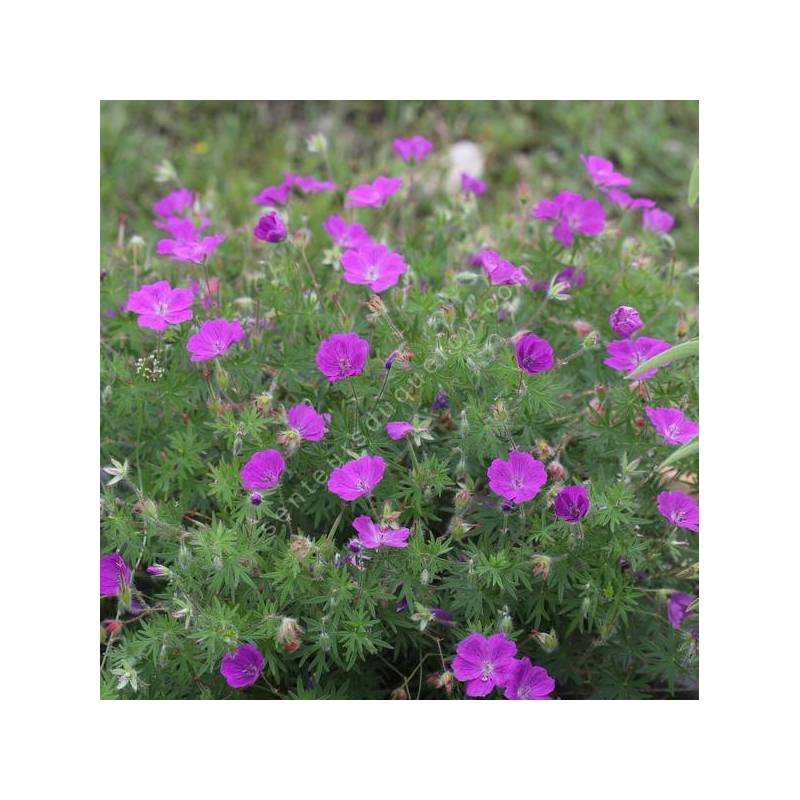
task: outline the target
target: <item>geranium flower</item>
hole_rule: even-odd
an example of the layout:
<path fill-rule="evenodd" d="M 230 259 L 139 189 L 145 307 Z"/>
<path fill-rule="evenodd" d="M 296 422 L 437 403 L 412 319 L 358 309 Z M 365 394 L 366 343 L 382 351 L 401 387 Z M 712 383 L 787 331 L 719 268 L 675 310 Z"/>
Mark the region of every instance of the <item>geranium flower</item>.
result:
<path fill-rule="evenodd" d="M 281 216 L 276 212 L 272 212 L 268 214 L 260 217 L 256 226 L 253 231 L 254 237 L 263 241 L 271 243 L 278 243 L 286 239 L 287 235 L 287 228 Z"/>
<path fill-rule="evenodd" d="M 162 332 L 172 325 L 187 321 L 192 318 L 192 307 L 194 295 L 190 288 L 180 288 L 172 289 L 168 281 L 160 281 L 152 284 L 145 284 L 138 290 L 131 293 L 126 301 L 126 309 L 137 314 L 139 326 Z"/>
<path fill-rule="evenodd" d="M 326 416 L 317 412 L 311 405 L 302 403 L 292 407 L 288 412 L 287 417 L 288 423 L 297 433 L 301 440 L 312 441 L 321 441 L 327 432 L 326 421 Z"/>
<path fill-rule="evenodd" d="M 550 676 L 545 668 L 533 665 L 529 658 L 525 657 L 515 661 L 505 685 L 505 697 L 510 700 L 547 700 L 551 699 L 550 695 L 555 688 L 555 680 Z"/>
<path fill-rule="evenodd" d="M 200 237 L 201 229 L 196 228 L 191 220 L 172 218 L 166 224 L 167 230 L 174 237 L 170 239 L 163 239 L 158 242 L 156 251 L 158 255 L 169 255 L 173 260 L 186 262 L 199 263 L 212 254 L 225 239 L 225 235 L 219 235 Z"/>
<path fill-rule="evenodd" d="M 121 554 L 115 553 L 101 557 L 100 562 L 100 593 L 101 597 L 119 596 L 131 582 L 132 574 L 130 569 Z"/>
<path fill-rule="evenodd" d="M 657 497 L 657 505 L 660 512 L 672 525 L 690 530 L 694 532 L 699 532 L 699 510 L 698 505 L 694 498 L 679 491 L 661 492 Z"/>
<path fill-rule="evenodd" d="M 336 333 L 323 340 L 316 354 L 316 363 L 319 369 L 329 381 L 333 382 L 360 375 L 363 370 L 369 354 L 369 342 L 354 333 Z"/>
<path fill-rule="evenodd" d="M 527 374 L 534 375 L 552 369 L 554 363 L 553 350 L 549 342 L 532 333 L 528 333 L 517 341 L 515 351 L 518 364 Z"/>
<path fill-rule="evenodd" d="M 394 528 L 382 526 L 373 522 L 369 516 L 361 515 L 353 520 L 352 525 L 359 534 L 359 541 L 362 546 L 368 549 L 377 549 L 383 547 L 389 547 L 404 548 L 408 546 L 407 540 L 412 532 L 407 528 Z"/>
<path fill-rule="evenodd" d="M 486 193 L 487 189 L 487 184 L 483 181 L 477 178 L 473 177 L 466 173 L 461 173 L 461 183 L 462 191 L 480 196 Z"/>
<path fill-rule="evenodd" d="M 571 524 L 575 524 L 581 521 L 588 513 L 590 506 L 589 494 L 587 490 L 584 486 L 566 486 L 560 490 L 554 501 L 554 512 L 557 517 Z"/>
<path fill-rule="evenodd" d="M 332 471 L 327 484 L 328 490 L 346 501 L 352 501 L 370 493 L 382 479 L 385 471 L 385 461 L 379 456 L 372 456 L 368 455 L 348 462 Z"/>
<path fill-rule="evenodd" d="M 191 353 L 191 361 L 196 362 L 214 359 L 227 352 L 232 345 L 238 342 L 245 336 L 245 332 L 239 320 L 230 321 L 222 319 L 204 321 L 198 332 L 189 338 L 186 349 Z"/>
<path fill-rule="evenodd" d="M 466 683 L 466 694 L 470 697 L 484 697 L 491 693 L 495 687 L 504 687 L 512 672 L 515 664 L 516 644 L 501 633 L 494 634 L 488 638 L 477 632 L 469 635 L 456 646 L 457 654 L 452 663 L 453 673 L 458 680 Z"/>
<path fill-rule="evenodd" d="M 646 407 L 646 412 L 657 433 L 666 443 L 671 445 L 686 444 L 697 436 L 699 432 L 699 424 L 688 419 L 681 410 L 667 407 L 660 407 L 656 408 Z"/>
<path fill-rule="evenodd" d="M 345 248 L 357 248 L 362 245 L 372 243 L 371 237 L 367 230 L 361 225 L 357 223 L 347 223 L 343 218 L 336 216 L 330 216 L 323 223 L 323 228 L 328 234 L 336 245 Z"/>
<path fill-rule="evenodd" d="M 421 162 L 426 158 L 433 148 L 432 142 L 421 136 L 415 136 L 407 139 L 400 138 L 393 140 L 393 148 L 396 154 L 406 162 L 413 160 L 417 162 Z"/>
<path fill-rule="evenodd" d="M 228 685 L 234 688 L 243 688 L 253 685 L 261 675 L 265 662 L 263 655 L 254 645 L 247 643 L 239 647 L 232 653 L 226 653 L 222 659 L 220 670 Z"/>
<path fill-rule="evenodd" d="M 528 452 L 510 451 L 507 460 L 494 459 L 487 471 L 490 489 L 497 494 L 517 504 L 529 501 L 535 497 L 548 478 L 543 463 L 535 459 Z"/>
<path fill-rule="evenodd" d="M 304 193 L 318 193 L 326 191 L 334 191 L 338 188 L 336 183 L 329 181 L 322 181 L 312 176 L 303 176 L 288 174 L 285 176 L 287 182 Z"/>
<path fill-rule="evenodd" d="M 644 209 L 642 221 L 642 226 L 645 230 L 649 230 L 662 235 L 670 232 L 674 225 L 674 218 L 671 214 L 656 207 Z"/>
<path fill-rule="evenodd" d="M 605 211 L 599 201 L 592 198 L 584 198 L 580 194 L 569 192 L 560 192 L 551 200 L 543 200 L 536 205 L 532 212 L 532 216 L 537 219 L 549 219 L 557 222 L 552 230 L 553 237 L 565 247 L 571 247 L 576 233 L 587 235 L 598 235 L 602 233 L 605 227 Z"/>
<path fill-rule="evenodd" d="M 344 208 L 359 207 L 381 207 L 387 199 L 399 190 L 405 184 L 402 178 L 390 178 L 383 176 L 379 176 L 371 183 L 361 184 L 349 190 L 347 194 L 347 200 Z"/>
<path fill-rule="evenodd" d="M 388 436 L 394 440 L 399 440 L 405 437 L 410 433 L 414 431 L 414 426 L 410 423 L 406 421 L 394 421 L 386 424 L 385 428 Z"/>
<path fill-rule="evenodd" d="M 192 207 L 194 200 L 193 194 L 189 189 L 181 188 L 170 193 L 156 202 L 152 207 L 153 213 L 164 220 L 174 217 L 179 217 Z M 161 226 L 157 220 L 155 225 L 160 228 Z"/>
<path fill-rule="evenodd" d="M 622 337 L 627 338 L 638 331 L 643 325 L 639 313 L 635 308 L 623 305 L 616 308 L 609 317 L 609 324 L 612 330 L 618 335 Z"/>
<path fill-rule="evenodd" d="M 523 270 L 502 258 L 497 252 L 490 250 L 481 250 L 474 258 L 484 270 L 490 283 L 494 285 L 517 285 L 526 284 L 528 280 Z"/>
<path fill-rule="evenodd" d="M 274 488 L 278 483 L 285 468 L 285 462 L 280 452 L 273 449 L 263 450 L 253 454 L 240 472 L 240 478 L 245 490 L 266 490 Z"/>
<path fill-rule="evenodd" d="M 618 371 L 628 374 L 637 368 L 640 364 L 657 355 L 670 349 L 671 345 L 663 340 L 645 337 L 641 337 L 635 340 L 626 339 L 609 342 L 607 346 L 609 358 L 604 359 L 604 364 Z M 657 372 L 659 368 L 655 368 L 640 375 L 635 379 L 640 381 L 652 378 Z"/>
<path fill-rule="evenodd" d="M 287 204 L 292 188 L 292 181 L 286 180 L 277 186 L 269 186 L 264 188 L 255 196 L 250 201 L 257 205 L 262 205 L 275 206 Z"/>
<path fill-rule="evenodd" d="M 622 190 L 618 189 L 609 189 L 606 193 L 606 197 L 614 204 L 625 210 L 629 209 L 634 210 L 640 208 L 655 208 L 656 202 L 648 198 L 634 198 Z"/>
<path fill-rule="evenodd" d="M 349 249 L 342 255 L 340 260 L 344 270 L 343 279 L 347 282 L 352 284 L 367 285 L 375 292 L 379 293 L 397 284 L 399 277 L 407 271 L 407 267 L 402 256 L 398 253 L 391 251 L 385 245 L 369 243 L 361 245 L 358 249 Z"/>
<path fill-rule="evenodd" d="M 580 156 L 594 184 L 599 187 L 607 187 L 626 186 L 631 183 L 631 179 L 618 172 L 615 171 L 613 162 L 596 155 Z"/>
<path fill-rule="evenodd" d="M 667 606 L 667 613 L 668 619 L 672 627 L 677 630 L 681 628 L 683 622 L 688 615 L 688 606 L 696 599 L 692 596 L 682 592 L 675 592 L 670 595 Z"/>

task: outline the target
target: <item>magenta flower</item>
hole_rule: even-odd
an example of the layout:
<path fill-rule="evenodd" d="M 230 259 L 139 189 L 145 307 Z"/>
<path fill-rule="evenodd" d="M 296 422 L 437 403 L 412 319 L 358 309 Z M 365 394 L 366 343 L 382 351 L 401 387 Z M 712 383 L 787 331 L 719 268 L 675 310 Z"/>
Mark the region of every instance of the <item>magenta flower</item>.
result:
<path fill-rule="evenodd" d="M 353 284 L 367 285 L 374 291 L 379 293 L 397 284 L 399 277 L 407 271 L 407 267 L 402 256 L 398 253 L 389 250 L 385 245 L 369 243 L 361 245 L 358 249 L 349 249 L 342 255 L 340 260 L 344 270 L 343 279 L 347 282 Z"/>
<path fill-rule="evenodd" d="M 528 333 L 516 342 L 515 350 L 518 366 L 528 374 L 533 375 L 552 369 L 554 363 L 553 350 L 550 343 L 532 333 Z"/>
<path fill-rule="evenodd" d="M 605 227 L 605 211 L 599 201 L 592 198 L 584 198 L 580 194 L 569 192 L 560 192 L 551 200 L 544 200 L 538 203 L 532 212 L 532 216 L 537 219 L 549 219 L 557 222 L 552 230 L 553 237 L 565 247 L 571 247 L 576 233 L 593 236 L 601 234 Z"/>
<path fill-rule="evenodd" d="M 118 596 L 123 592 L 124 588 L 130 584 L 132 576 L 131 571 L 124 559 L 119 553 L 114 553 L 100 558 L 100 597 L 107 597 Z"/>
<path fill-rule="evenodd" d="M 671 214 L 656 207 L 657 208 L 646 208 L 643 213 L 642 225 L 645 230 L 649 230 L 662 235 L 670 232 L 674 225 L 674 218 Z"/>
<path fill-rule="evenodd" d="M 528 452 L 510 451 L 507 460 L 494 459 L 487 471 L 490 489 L 499 495 L 515 503 L 519 504 L 533 499 L 547 480 L 547 474 L 543 463 L 535 459 Z"/>
<path fill-rule="evenodd" d="M 253 204 L 260 205 L 276 206 L 287 204 L 293 184 L 290 180 L 286 180 L 278 186 L 269 186 L 264 188 L 251 200 Z"/>
<path fill-rule="evenodd" d="M 189 338 L 187 344 L 187 349 L 191 354 L 191 362 L 198 362 L 214 359 L 226 353 L 231 346 L 241 340 L 245 335 L 244 329 L 238 320 L 230 321 L 222 319 L 216 319 L 203 322 L 198 332 Z"/>
<path fill-rule="evenodd" d="M 278 243 L 286 239 L 287 235 L 287 228 L 281 216 L 276 212 L 272 212 L 266 215 L 261 216 L 253 232 L 255 238 L 271 243 Z"/>
<path fill-rule="evenodd" d="M 635 308 L 628 306 L 619 306 L 613 311 L 609 317 L 609 324 L 614 333 L 626 339 L 638 331 L 643 325 L 642 321 L 638 312 Z"/>
<path fill-rule="evenodd" d="M 587 490 L 584 486 L 565 486 L 559 492 L 555 498 L 554 503 L 554 512 L 557 517 L 571 524 L 575 524 L 581 521 L 587 514 L 590 508 L 589 494 Z"/>
<path fill-rule="evenodd" d="M 318 193 L 326 191 L 334 191 L 338 188 L 336 183 L 329 181 L 321 181 L 312 176 L 303 176 L 288 174 L 285 176 L 287 182 L 304 193 Z"/>
<path fill-rule="evenodd" d="M 481 196 L 487 192 L 487 184 L 483 181 L 477 178 L 473 177 L 466 173 L 461 173 L 461 183 L 462 191 L 473 194 L 477 196 Z"/>
<path fill-rule="evenodd" d="M 288 423 L 298 434 L 300 439 L 308 441 L 321 441 L 327 431 L 325 415 L 320 414 L 310 405 L 301 403 L 292 407 L 287 414 Z"/>
<path fill-rule="evenodd" d="M 667 407 L 652 408 L 648 406 L 646 412 L 657 433 L 666 443 L 671 445 L 686 444 L 697 436 L 699 432 L 699 424 L 688 419 L 681 410 Z"/>
<path fill-rule="evenodd" d="M 477 632 L 469 635 L 456 646 L 457 654 L 452 663 L 454 675 L 460 681 L 466 682 L 466 694 L 470 697 L 484 697 L 491 693 L 495 687 L 504 687 L 512 674 L 515 664 L 516 644 L 501 633 L 497 633 L 487 638 Z"/>
<path fill-rule="evenodd" d="M 645 337 L 641 337 L 635 340 L 626 339 L 609 342 L 607 346 L 609 358 L 604 359 L 604 364 L 615 370 L 628 374 L 637 368 L 640 364 L 657 355 L 670 349 L 671 345 L 663 340 Z M 659 369 L 655 368 L 637 376 L 637 381 L 647 380 L 653 377 Z"/>
<path fill-rule="evenodd" d="M 683 528 L 699 533 L 699 510 L 698 505 L 694 498 L 679 491 L 661 492 L 657 497 L 657 505 L 660 512 L 672 525 Z"/>
<path fill-rule="evenodd" d="M 388 437 L 394 440 L 399 440 L 405 437 L 410 433 L 414 431 L 414 427 L 411 423 L 404 421 L 394 421 L 386 424 L 386 430 Z"/>
<path fill-rule="evenodd" d="M 634 198 L 622 190 L 618 189 L 609 189 L 606 193 L 606 197 L 614 204 L 625 210 L 629 209 L 634 210 L 640 208 L 653 208 L 657 205 L 655 201 L 647 198 Z"/>
<path fill-rule="evenodd" d="M 505 684 L 505 697 L 510 700 L 547 700 L 551 699 L 550 695 L 555 688 L 555 680 L 550 676 L 545 668 L 533 665 L 529 658 L 525 657 L 514 662 L 514 666 Z"/>
<path fill-rule="evenodd" d="M 352 501 L 370 493 L 382 479 L 385 471 L 385 461 L 379 456 L 372 456 L 368 455 L 348 462 L 332 471 L 327 484 L 328 490 L 346 501 Z"/>
<path fill-rule="evenodd" d="M 146 568 L 146 572 L 152 576 L 157 577 L 165 577 L 170 574 L 170 570 L 162 564 L 154 563 Z"/>
<path fill-rule="evenodd" d="M 352 525 L 359 534 L 359 541 L 362 546 L 368 549 L 377 549 L 383 547 L 389 547 L 404 548 L 408 546 L 407 540 L 412 532 L 407 528 L 392 528 L 379 525 L 373 522 L 369 516 L 361 515 L 353 520 Z"/>
<path fill-rule="evenodd" d="M 357 223 L 348 223 L 340 217 L 336 216 L 330 216 L 323 223 L 323 228 L 333 240 L 334 244 L 344 248 L 359 248 L 361 245 L 373 243 L 370 235 L 364 227 Z"/>
<path fill-rule="evenodd" d="M 526 284 L 528 280 L 523 270 L 502 258 L 497 252 L 490 250 L 481 250 L 473 260 L 478 262 L 485 272 L 490 283 L 494 285 L 519 285 Z"/>
<path fill-rule="evenodd" d="M 323 340 L 316 354 L 316 363 L 319 369 L 329 381 L 333 382 L 360 375 L 363 370 L 369 354 L 369 342 L 354 333 L 336 333 Z"/>
<path fill-rule="evenodd" d="M 172 260 L 185 262 L 200 263 L 214 252 L 225 239 L 225 235 L 200 236 L 202 228 L 196 228 L 190 219 L 171 218 L 166 224 L 166 228 L 173 238 L 159 240 L 156 251 L 158 255 L 169 255 Z"/>
<path fill-rule="evenodd" d="M 240 479 L 245 490 L 266 490 L 274 488 L 278 483 L 285 468 L 285 462 L 280 452 L 273 449 L 255 452 L 240 471 Z"/>
<path fill-rule="evenodd" d="M 346 208 L 357 207 L 381 207 L 387 199 L 397 192 L 405 184 L 402 178 L 390 178 L 383 176 L 379 176 L 371 183 L 361 184 L 349 190 L 347 196 Z"/>
<path fill-rule="evenodd" d="M 393 147 L 396 154 L 406 162 L 413 160 L 417 162 L 421 162 L 426 158 L 433 148 L 432 142 L 421 136 L 416 136 L 406 139 L 399 138 L 394 140 Z"/>
<path fill-rule="evenodd" d="M 612 162 L 599 156 L 593 155 L 587 156 L 581 155 L 581 158 L 594 184 L 599 187 L 609 187 L 626 186 L 631 183 L 631 179 L 616 171 Z"/>
<path fill-rule="evenodd" d="M 153 213 L 164 220 L 174 217 L 179 217 L 192 207 L 194 200 L 192 192 L 185 188 L 181 188 L 167 195 L 155 203 L 152 208 Z M 157 227 L 161 226 L 156 222 Z"/>
<path fill-rule="evenodd" d="M 668 599 L 667 612 L 668 620 L 673 628 L 677 630 L 681 628 L 683 622 L 688 615 L 688 606 L 693 602 L 695 598 L 683 592 L 673 592 Z"/>
<path fill-rule="evenodd" d="M 254 645 L 247 643 L 239 647 L 232 653 L 227 653 L 223 656 L 220 669 L 221 674 L 231 688 L 243 688 L 253 685 L 261 675 L 265 662 L 263 655 Z"/>
<path fill-rule="evenodd" d="M 194 295 L 191 289 L 185 288 L 172 289 L 168 281 L 161 281 L 151 284 L 145 284 L 137 291 L 130 293 L 126 305 L 127 310 L 138 314 L 138 326 L 162 332 L 172 325 L 187 321 L 192 318 L 192 307 Z"/>

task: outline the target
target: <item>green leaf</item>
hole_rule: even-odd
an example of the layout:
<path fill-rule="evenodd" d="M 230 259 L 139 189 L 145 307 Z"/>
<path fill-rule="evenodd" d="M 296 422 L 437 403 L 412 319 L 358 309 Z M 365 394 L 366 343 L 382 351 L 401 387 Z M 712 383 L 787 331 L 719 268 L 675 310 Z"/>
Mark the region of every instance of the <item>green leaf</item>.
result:
<path fill-rule="evenodd" d="M 677 449 L 666 459 L 661 464 L 659 469 L 663 468 L 682 460 L 699 452 L 699 438 L 696 438 Z"/>
<path fill-rule="evenodd" d="M 675 346 L 666 351 L 659 354 L 641 364 L 633 371 L 626 376 L 629 378 L 634 378 L 652 369 L 662 366 L 667 363 L 671 363 L 699 354 L 699 339 L 694 339 Z"/>
<path fill-rule="evenodd" d="M 692 207 L 697 203 L 699 195 L 699 162 L 696 163 L 691 173 L 688 190 L 688 204 Z"/>

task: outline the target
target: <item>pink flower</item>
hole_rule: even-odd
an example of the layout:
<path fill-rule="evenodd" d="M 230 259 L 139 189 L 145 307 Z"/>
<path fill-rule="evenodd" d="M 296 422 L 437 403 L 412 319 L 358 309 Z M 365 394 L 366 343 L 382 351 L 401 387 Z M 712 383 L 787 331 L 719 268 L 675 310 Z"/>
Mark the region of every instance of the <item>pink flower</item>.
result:
<path fill-rule="evenodd" d="M 287 417 L 288 423 L 299 435 L 300 439 L 308 441 L 321 441 L 327 432 L 326 421 L 326 417 L 318 412 L 310 405 L 302 403 L 292 407 L 288 412 Z"/>
<path fill-rule="evenodd" d="M 100 595 L 107 597 L 120 595 L 131 582 L 132 576 L 131 570 L 119 552 L 100 557 Z"/>
<path fill-rule="evenodd" d="M 694 531 L 699 533 L 699 508 L 697 502 L 690 496 L 678 491 L 660 493 L 657 497 L 657 505 L 660 512 L 672 525 Z"/>
<path fill-rule="evenodd" d="M 312 176 L 303 176 L 286 174 L 286 181 L 304 193 L 317 193 L 327 191 L 334 191 L 338 188 L 336 183 L 329 181 L 321 181 Z"/>
<path fill-rule="evenodd" d="M 352 501 L 370 493 L 382 479 L 385 471 L 385 461 L 379 456 L 372 456 L 368 455 L 348 462 L 332 471 L 327 484 L 328 490 L 346 501 Z"/>
<path fill-rule="evenodd" d="M 329 381 L 333 382 L 360 375 L 363 370 L 369 354 L 369 342 L 354 333 L 337 333 L 331 335 L 321 343 L 315 358 L 317 366 Z"/>
<path fill-rule="evenodd" d="M 528 374 L 533 375 L 552 369 L 554 362 L 553 350 L 551 345 L 545 340 L 532 333 L 528 333 L 516 342 L 515 350 L 518 366 Z"/>
<path fill-rule="evenodd" d="M 152 210 L 155 215 L 165 220 L 171 217 L 179 217 L 192 207 L 194 200 L 192 192 L 185 188 L 181 188 L 167 195 L 158 201 L 152 206 Z"/>
<path fill-rule="evenodd" d="M 405 184 L 402 178 L 390 178 L 383 176 L 379 176 L 373 182 L 359 185 L 348 191 L 347 196 L 346 208 L 355 207 L 381 207 L 387 199 L 397 192 Z"/>
<path fill-rule="evenodd" d="M 252 203 L 259 205 L 265 205 L 274 206 L 287 204 L 291 191 L 293 185 L 291 181 L 286 180 L 278 186 L 268 186 L 261 190 L 256 196 L 252 198 Z"/>
<path fill-rule="evenodd" d="M 674 225 L 674 217 L 669 213 L 658 208 L 646 208 L 643 214 L 642 225 L 644 230 L 649 230 L 662 235 L 670 232 Z"/>
<path fill-rule="evenodd" d="M 214 359 L 227 352 L 232 345 L 238 342 L 245 336 L 245 332 L 239 320 L 231 321 L 220 319 L 204 321 L 198 332 L 189 338 L 186 349 L 191 353 L 191 361 L 196 362 Z"/>
<path fill-rule="evenodd" d="M 323 228 L 333 240 L 336 245 L 346 248 L 357 248 L 364 244 L 372 243 L 372 239 L 366 229 L 361 225 L 357 223 L 350 224 L 340 217 L 336 216 L 330 216 L 323 223 Z"/>
<path fill-rule="evenodd" d="M 457 654 L 452 663 L 454 675 L 460 681 L 466 682 L 466 692 L 469 697 L 483 697 L 489 695 L 495 687 L 504 687 L 515 667 L 516 644 L 501 633 L 497 633 L 487 638 L 479 633 L 472 633 L 458 644 L 456 648 Z"/>
<path fill-rule="evenodd" d="M 201 229 L 196 228 L 190 219 L 171 218 L 166 225 L 168 232 L 172 234 L 173 239 L 162 239 L 157 243 L 157 255 L 169 255 L 173 260 L 196 263 L 202 263 L 204 259 L 211 255 L 225 239 L 225 235 L 219 235 L 200 237 Z"/>
<path fill-rule="evenodd" d="M 671 345 L 663 340 L 646 337 L 641 337 L 635 340 L 628 339 L 609 342 L 607 346 L 609 358 L 604 359 L 603 363 L 615 370 L 628 374 L 634 370 L 642 363 L 657 355 L 670 349 Z M 652 378 L 657 373 L 658 367 L 643 373 L 635 378 L 640 381 Z"/>
<path fill-rule="evenodd" d="M 394 421 L 386 424 L 385 428 L 388 436 L 394 440 L 399 440 L 405 437 L 410 433 L 414 431 L 414 427 L 411 423 L 404 421 Z"/>
<path fill-rule="evenodd" d="M 634 198 L 622 190 L 618 189 L 609 189 L 606 193 L 606 197 L 613 203 L 623 209 L 629 209 L 634 210 L 640 208 L 652 208 L 656 206 L 656 201 L 646 198 Z"/>
<path fill-rule="evenodd" d="M 476 256 L 484 270 L 490 283 L 494 285 L 521 285 L 526 284 L 528 280 L 523 270 L 502 258 L 497 252 L 489 250 L 481 250 Z"/>
<path fill-rule="evenodd" d="M 433 147 L 432 142 L 421 136 L 416 136 L 406 139 L 399 138 L 394 140 L 393 145 L 394 152 L 406 162 L 413 160 L 419 162 L 423 161 L 431 151 Z"/>
<path fill-rule="evenodd" d="M 276 212 L 272 212 L 259 218 L 258 222 L 253 231 L 254 238 L 271 243 L 278 243 L 285 240 L 287 236 L 287 228 L 281 216 Z"/>
<path fill-rule="evenodd" d="M 547 700 L 551 699 L 550 695 L 555 688 L 555 680 L 550 676 L 545 668 L 533 665 L 529 658 L 525 657 L 514 662 L 514 666 L 506 682 L 505 697 L 510 700 Z"/>
<path fill-rule="evenodd" d="M 190 320 L 193 316 L 191 307 L 195 298 L 191 289 L 183 288 L 172 289 L 168 281 L 160 281 L 155 283 L 143 285 L 139 290 L 131 293 L 128 298 L 126 305 L 127 310 L 138 314 L 138 326 L 164 332 L 169 326 Z"/>
<path fill-rule="evenodd" d="M 462 191 L 479 196 L 485 194 L 487 187 L 486 183 L 479 179 L 473 177 L 466 173 L 461 173 L 461 183 Z"/>
<path fill-rule="evenodd" d="M 493 460 L 487 472 L 490 489 L 506 499 L 519 504 L 533 499 L 547 480 L 547 475 L 544 465 L 528 453 L 517 451 L 510 451 L 507 460 L 497 459 Z"/>
<path fill-rule="evenodd" d="M 575 233 L 594 236 L 602 233 L 605 227 L 605 212 L 599 201 L 592 198 L 587 199 L 578 194 L 570 192 L 560 192 L 551 200 L 544 200 L 538 203 L 532 212 L 532 216 L 537 219 L 550 219 L 557 222 L 552 231 L 553 237 L 565 247 L 572 247 Z"/>
<path fill-rule="evenodd" d="M 377 549 L 383 547 L 389 547 L 404 548 L 408 546 L 407 540 L 412 532 L 407 528 L 395 528 L 385 527 L 374 523 L 368 515 L 361 515 L 353 520 L 352 525 L 359 534 L 359 540 L 362 546 L 368 549 Z"/>
<path fill-rule="evenodd" d="M 657 433 L 666 443 L 671 445 L 686 444 L 697 436 L 699 432 L 699 424 L 688 419 L 681 410 L 667 407 L 652 408 L 648 406 L 646 412 Z"/>
<path fill-rule="evenodd" d="M 358 249 L 347 250 L 341 257 L 340 261 L 344 269 L 343 279 L 347 282 L 353 284 L 367 285 L 375 292 L 379 293 L 397 284 L 399 277 L 407 271 L 407 267 L 401 255 L 388 249 L 384 244 L 362 244 Z"/>
<path fill-rule="evenodd" d="M 249 490 L 266 490 L 274 488 L 278 483 L 285 468 L 285 462 L 280 452 L 273 449 L 255 452 L 239 473 L 244 489 Z"/>
<path fill-rule="evenodd" d="M 638 312 L 635 308 L 628 306 L 619 306 L 613 311 L 609 317 L 609 324 L 612 330 L 618 335 L 627 338 L 644 326 Z"/>
<path fill-rule="evenodd" d="M 615 171 L 614 166 L 612 162 L 599 156 L 593 155 L 588 156 L 580 155 L 595 185 L 601 187 L 607 187 L 626 186 L 631 183 L 631 179 Z"/>
<path fill-rule="evenodd" d="M 221 663 L 220 672 L 230 687 L 235 688 L 243 688 L 253 685 L 259 678 L 264 668 L 265 660 L 262 654 L 254 645 L 248 643 L 241 646 L 235 651 L 224 655 Z"/>

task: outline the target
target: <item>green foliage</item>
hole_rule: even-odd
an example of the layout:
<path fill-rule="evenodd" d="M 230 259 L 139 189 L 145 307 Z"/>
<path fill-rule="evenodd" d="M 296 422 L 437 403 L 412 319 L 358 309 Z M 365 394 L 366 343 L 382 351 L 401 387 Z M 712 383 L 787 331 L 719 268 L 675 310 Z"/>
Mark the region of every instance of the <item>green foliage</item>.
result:
<path fill-rule="evenodd" d="M 102 646 L 101 698 L 367 699 L 464 697 L 463 685 L 443 683 L 459 640 L 473 631 L 508 633 L 523 655 L 546 667 L 557 682 L 556 697 L 626 699 L 685 696 L 697 691 L 697 645 L 691 621 L 675 631 L 666 618 L 666 599 L 673 590 L 697 595 L 698 535 L 670 528 L 655 506 L 661 490 L 698 491 L 697 442 L 677 449 L 666 446 L 646 419 L 645 406 L 673 406 L 697 419 L 698 375 L 696 353 L 696 217 L 685 208 L 686 179 L 696 152 L 696 103 L 424 103 L 267 105 L 231 103 L 104 103 L 102 117 L 103 309 L 119 309 L 132 289 L 164 278 L 174 286 L 205 285 L 205 268 L 156 256 L 150 206 L 178 185 L 193 188 L 209 212 L 211 231 L 228 237 L 206 266 L 219 281 L 219 309 L 194 304 L 194 319 L 159 334 L 139 327 L 131 313 L 102 318 L 101 435 L 102 481 L 102 553 L 120 551 L 133 570 L 138 617 L 112 598 L 101 601 L 101 620 L 123 622 Z M 380 174 L 408 174 L 390 150 L 391 139 L 412 129 L 438 139 L 433 156 L 414 168 L 413 185 L 381 208 L 344 212 L 405 257 L 410 271 L 375 304 L 367 287 L 343 283 L 336 250 L 320 225 L 327 216 L 342 213 L 342 192 L 293 197 L 285 210 L 290 240 L 271 246 L 249 236 L 259 214 L 249 199 L 263 186 L 278 183 L 284 171 L 328 177 L 347 187 Z M 652 197 L 679 219 L 671 238 L 643 232 L 635 215 L 609 210 L 607 231 L 565 252 L 545 224 L 530 219 L 530 203 L 563 189 L 592 193 L 578 154 L 603 153 L 634 178 L 637 194 Z M 647 326 L 643 334 L 673 342 L 654 379 L 638 384 L 605 366 L 609 313 L 619 304 L 636 306 Z M 529 451 L 549 468 L 549 479 L 533 501 L 506 510 L 487 484 L 486 468 L 514 448 Z M 480 247 L 492 247 L 544 284 L 571 264 L 587 277 L 561 301 L 521 286 L 493 286 L 468 261 Z M 490 192 L 478 201 L 444 192 L 448 139 L 469 137 L 485 147 Z M 362 376 L 329 384 L 314 365 L 320 340 L 332 333 L 352 330 L 369 340 L 372 353 Z M 387 472 L 370 497 L 346 504 L 325 488 L 332 468 L 366 452 L 384 458 Z M 251 319 L 248 336 L 216 362 L 191 363 L 185 343 L 204 318 Z M 254 451 L 282 448 L 287 465 L 278 487 L 252 506 L 238 474 Z M 352 521 L 362 513 L 412 530 L 407 548 L 384 548 L 351 557 Z M 266 659 L 262 678 L 246 691 L 231 689 L 218 672 L 223 656 L 245 642 L 255 643 Z M 513 337 L 529 329 L 550 341 L 557 359 L 552 371 L 529 377 L 515 363 Z M 323 441 L 291 443 L 285 412 L 302 401 L 331 416 Z M 592 509 L 578 527 L 553 515 L 553 497 L 562 485 L 587 485 Z M 386 422 L 420 419 L 417 439 L 389 440 Z M 305 138 L 321 129 L 326 114 L 327 152 L 310 152 Z M 168 568 L 162 577 L 145 572 L 154 562 Z M 434 615 L 433 608 L 450 612 L 452 625 Z M 388 373 L 383 364 L 393 352 L 399 355 Z M 448 406 L 433 405 L 443 392 Z"/>

